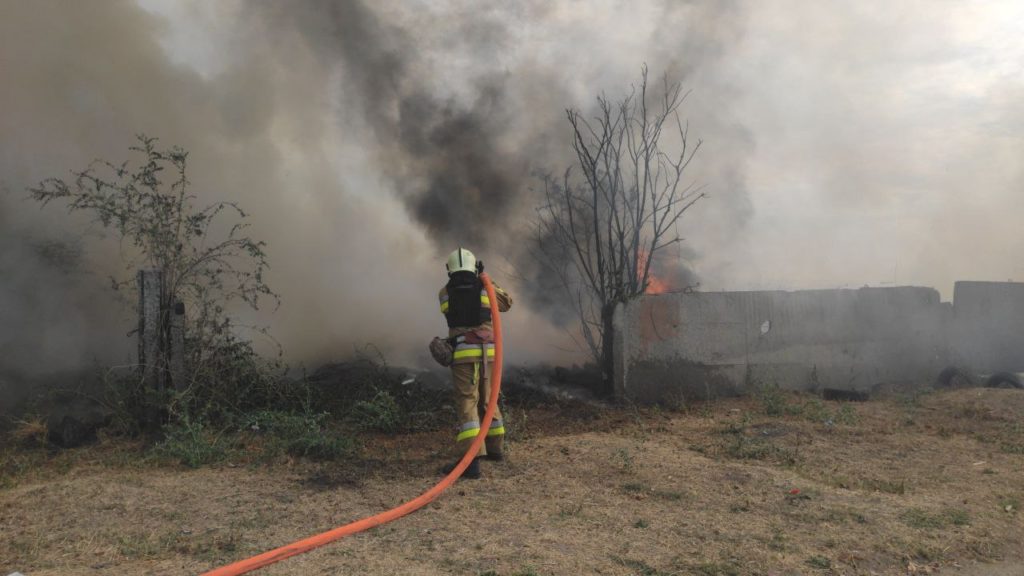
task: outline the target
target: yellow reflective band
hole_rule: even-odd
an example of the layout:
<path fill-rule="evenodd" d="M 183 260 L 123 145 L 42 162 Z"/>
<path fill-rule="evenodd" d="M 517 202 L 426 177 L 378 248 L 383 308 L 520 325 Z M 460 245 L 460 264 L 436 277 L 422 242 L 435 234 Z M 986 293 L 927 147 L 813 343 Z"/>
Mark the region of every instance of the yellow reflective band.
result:
<path fill-rule="evenodd" d="M 492 436 L 503 435 L 505 434 L 505 430 L 503 426 L 499 426 L 497 427 L 493 427 L 488 430 L 487 436 Z"/>
<path fill-rule="evenodd" d="M 457 436 L 457 442 L 460 441 L 475 437 L 479 434 L 480 430 L 478 427 L 461 431 Z"/>
<path fill-rule="evenodd" d="M 486 308 L 490 308 L 490 301 L 488 297 L 484 296 L 485 297 L 481 297 L 481 306 Z M 440 303 L 440 308 L 442 313 L 446 313 L 449 308 L 449 303 L 447 300 Z"/>
<path fill-rule="evenodd" d="M 471 348 L 455 351 L 453 355 L 453 359 L 458 359 L 470 357 L 481 357 L 482 353 L 481 349 L 477 347 L 478 348 Z M 495 356 L 495 348 L 488 348 L 488 358 Z"/>

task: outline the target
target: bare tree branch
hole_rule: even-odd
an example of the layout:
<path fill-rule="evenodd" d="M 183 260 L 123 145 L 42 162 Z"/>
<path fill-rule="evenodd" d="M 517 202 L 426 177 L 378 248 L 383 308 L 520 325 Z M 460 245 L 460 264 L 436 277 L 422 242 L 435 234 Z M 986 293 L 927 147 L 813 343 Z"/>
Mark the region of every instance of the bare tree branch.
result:
<path fill-rule="evenodd" d="M 655 99 L 649 90 L 647 66 L 642 66 L 640 83 L 617 103 L 598 95 L 596 114 L 590 120 L 572 108 L 565 112 L 573 133 L 572 143 L 580 178 L 574 178 L 568 169 L 559 182 L 548 176 L 544 178 L 545 205 L 539 211 L 538 239 L 542 238 L 550 260 L 560 258 L 571 260 L 572 267 L 559 267 L 559 278 L 572 298 L 584 340 L 610 383 L 612 356 L 612 316 L 617 305 L 642 296 L 650 284 L 652 263 L 659 250 L 682 241 L 676 229 L 683 214 L 707 194 L 688 179 L 688 171 L 703 142 L 690 143 L 689 126 L 680 119 L 679 108 L 690 92 L 683 92 L 681 85 L 663 76 L 660 93 Z M 666 150 L 662 141 L 667 128 L 679 141 L 672 151 Z"/>

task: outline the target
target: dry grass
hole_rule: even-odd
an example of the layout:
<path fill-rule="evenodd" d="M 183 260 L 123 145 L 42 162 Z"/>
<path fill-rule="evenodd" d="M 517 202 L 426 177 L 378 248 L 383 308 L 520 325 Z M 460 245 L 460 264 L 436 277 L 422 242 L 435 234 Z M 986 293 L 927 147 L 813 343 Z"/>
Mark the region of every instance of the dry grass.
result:
<path fill-rule="evenodd" d="M 682 413 L 626 409 L 587 413 L 585 419 L 561 409 L 534 408 L 517 414 L 522 427 L 505 463 L 485 466 L 485 480 L 461 482 L 424 510 L 393 523 L 268 568 L 260 574 L 375 574 L 608 575 L 887 574 L 950 573 L 951 565 L 1024 559 L 1024 517 L 1019 511 L 1024 500 L 1024 392 L 974 388 L 842 407 L 790 394 L 772 400 L 770 417 L 763 398 L 719 402 Z M 114 442 L 51 455 L 36 450 L 27 466 L 6 473 L 9 483 L 0 492 L 0 574 L 18 570 L 31 576 L 75 574 L 190 574 L 277 546 L 403 502 L 432 485 L 450 439 L 444 432 L 368 438 L 366 459 L 318 464 L 297 460 L 265 466 L 230 462 L 211 468 L 188 470 L 137 462 L 138 448 Z M 1020 564 L 1005 564 L 1006 574 L 1021 574 Z"/>
<path fill-rule="evenodd" d="M 14 420 L 14 425 L 9 434 L 13 443 L 25 446 L 35 445 L 36 446 L 42 446 L 46 444 L 48 435 L 48 425 L 44 419 L 37 417 L 27 417 L 29 418 Z"/>

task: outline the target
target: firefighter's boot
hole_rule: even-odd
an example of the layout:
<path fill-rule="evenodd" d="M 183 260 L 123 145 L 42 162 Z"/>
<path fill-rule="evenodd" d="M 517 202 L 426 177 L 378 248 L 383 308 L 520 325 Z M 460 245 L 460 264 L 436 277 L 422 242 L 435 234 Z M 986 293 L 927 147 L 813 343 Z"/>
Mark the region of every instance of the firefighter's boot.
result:
<path fill-rule="evenodd" d="M 504 455 L 503 444 L 504 434 L 488 435 L 485 444 L 487 453 L 485 457 L 488 461 L 499 462 L 504 461 L 505 457 Z M 502 432 L 504 429 L 499 420 Z M 492 430 L 497 429 L 492 425 Z"/>
<path fill-rule="evenodd" d="M 471 479 L 477 479 L 481 478 L 480 462 L 480 458 L 478 457 L 473 459 L 467 468 L 463 472 L 461 476 L 462 478 Z M 443 475 L 449 474 L 455 469 L 458 464 L 459 460 L 458 460 L 442 467 L 440 471 Z"/>

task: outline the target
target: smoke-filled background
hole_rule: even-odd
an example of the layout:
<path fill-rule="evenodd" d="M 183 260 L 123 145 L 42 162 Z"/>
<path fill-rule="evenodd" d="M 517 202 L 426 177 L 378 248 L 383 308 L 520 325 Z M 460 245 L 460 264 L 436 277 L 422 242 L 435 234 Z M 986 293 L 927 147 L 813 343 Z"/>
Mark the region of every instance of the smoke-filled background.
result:
<path fill-rule="evenodd" d="M 685 217 L 681 231 L 687 242 L 665 266 L 697 275 L 703 289 L 802 288 L 897 284 L 933 285 L 948 297 L 955 279 L 1024 279 L 1024 235 L 1018 227 L 1024 204 L 1024 37 L 1018 33 L 1024 10 L 1019 2 L 559 1 L 484 3 L 469 1 L 417 2 L 338 0 L 279 2 L 131 0 L 85 2 L 0 0 L 0 371 L 37 373 L 132 359 L 132 301 L 118 302 L 109 294 L 107 275 L 119 273 L 120 247 L 88 220 L 26 200 L 26 186 L 82 168 L 95 158 L 123 161 L 136 133 L 144 133 L 189 150 L 191 181 L 201 203 L 233 199 L 251 212 L 252 236 L 268 241 L 270 283 L 283 297 L 277 312 L 245 316 L 245 323 L 268 324 L 291 360 L 308 363 L 350 355 L 355 346 L 373 342 L 396 362 L 425 362 L 425 343 L 444 328 L 436 303 L 446 254 L 459 245 L 473 249 L 518 302 L 506 319 L 511 361 L 584 359 L 565 334 L 566 311 L 528 254 L 540 173 L 561 171 L 573 161 L 565 107 L 590 110 L 599 92 L 620 99 L 647 63 L 654 79 L 665 73 L 692 91 L 683 108 L 693 133 L 705 140 L 691 175 L 711 196 Z"/>

